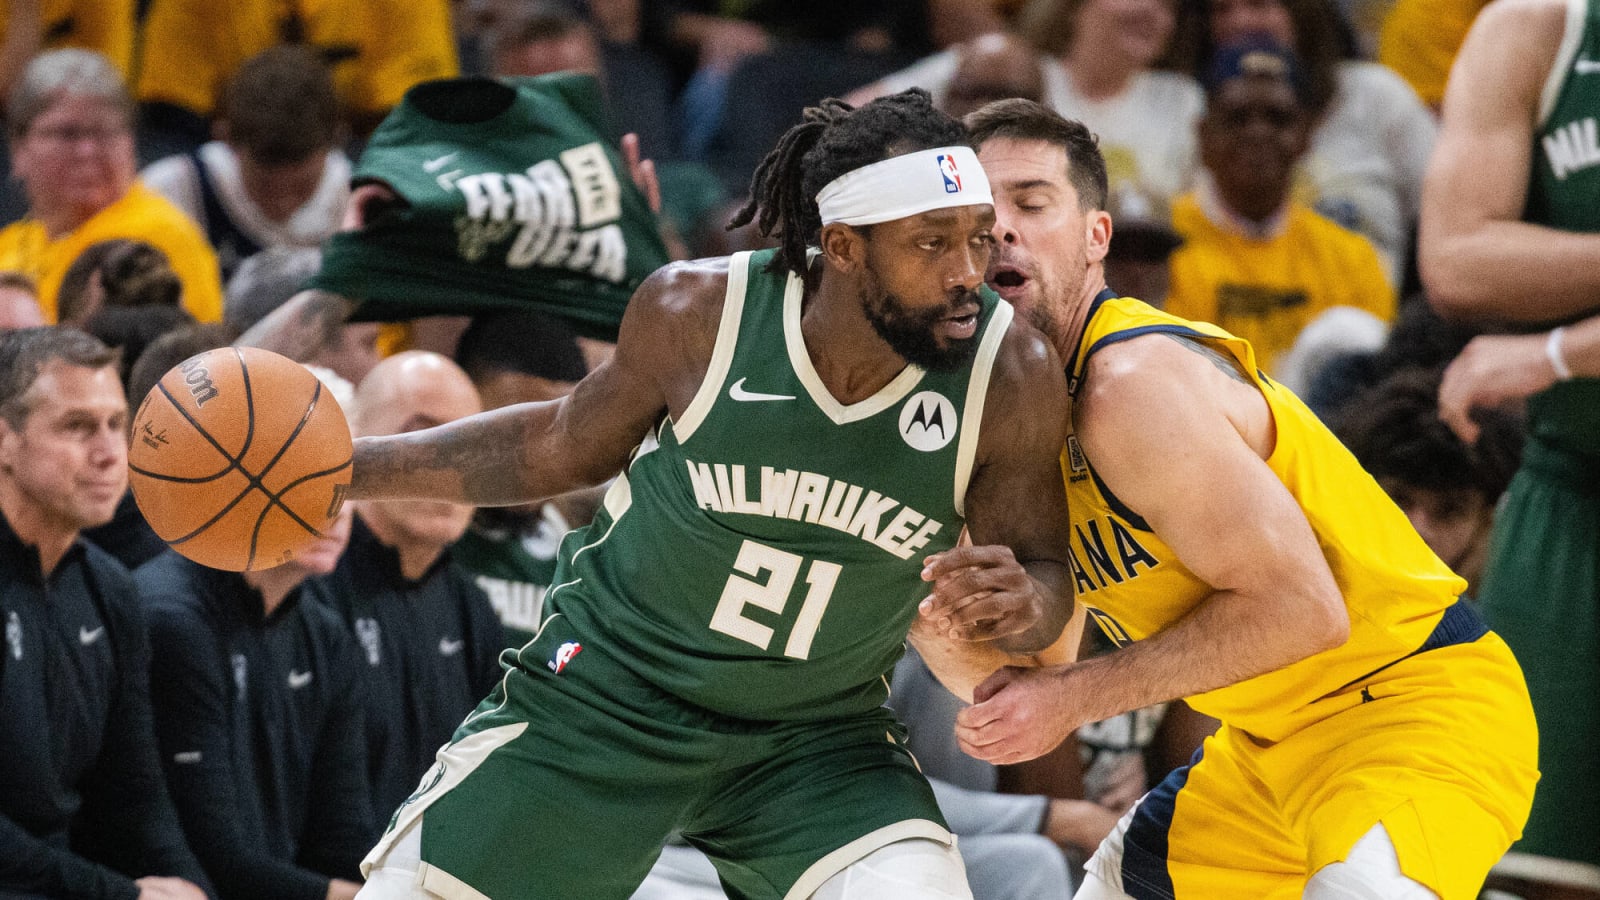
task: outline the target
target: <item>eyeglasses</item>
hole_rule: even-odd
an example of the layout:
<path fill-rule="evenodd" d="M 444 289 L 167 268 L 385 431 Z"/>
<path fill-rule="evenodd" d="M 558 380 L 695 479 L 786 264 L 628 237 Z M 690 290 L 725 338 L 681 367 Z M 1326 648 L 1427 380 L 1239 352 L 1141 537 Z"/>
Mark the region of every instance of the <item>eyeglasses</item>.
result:
<path fill-rule="evenodd" d="M 80 125 L 76 124 L 30 129 L 25 135 L 51 143 L 66 146 L 75 146 L 85 141 L 101 146 L 131 135 L 131 129 L 123 123 L 103 123 L 90 125 Z"/>

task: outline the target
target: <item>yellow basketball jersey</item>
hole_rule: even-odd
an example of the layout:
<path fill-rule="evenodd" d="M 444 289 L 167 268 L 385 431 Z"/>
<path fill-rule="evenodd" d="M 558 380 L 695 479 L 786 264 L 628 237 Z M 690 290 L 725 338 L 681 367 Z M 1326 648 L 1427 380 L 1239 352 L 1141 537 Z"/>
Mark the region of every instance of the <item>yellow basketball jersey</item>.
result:
<path fill-rule="evenodd" d="M 1185 320 L 1106 290 L 1094 302 L 1081 340 L 1068 362 L 1069 386 L 1077 394 L 1090 356 L 1106 346 L 1146 334 L 1164 333 L 1198 341 L 1237 360 L 1265 397 L 1276 424 L 1277 442 L 1267 463 L 1304 510 L 1344 596 L 1350 619 L 1350 639 L 1343 645 L 1268 674 L 1188 699 L 1195 708 L 1265 740 L 1278 740 L 1333 711 L 1320 709 L 1315 701 L 1370 675 L 1446 636 L 1434 633 L 1455 624 L 1440 622 L 1466 584 L 1429 549 L 1400 510 L 1300 399 L 1258 370 L 1251 345 L 1213 325 Z M 1078 598 L 1107 636 L 1120 645 L 1155 634 L 1178 620 L 1209 596 L 1214 589 L 1194 575 L 1133 509 L 1128 509 L 1102 481 L 1074 436 L 1069 438 L 1062 462 L 1072 520 L 1070 560 Z"/>

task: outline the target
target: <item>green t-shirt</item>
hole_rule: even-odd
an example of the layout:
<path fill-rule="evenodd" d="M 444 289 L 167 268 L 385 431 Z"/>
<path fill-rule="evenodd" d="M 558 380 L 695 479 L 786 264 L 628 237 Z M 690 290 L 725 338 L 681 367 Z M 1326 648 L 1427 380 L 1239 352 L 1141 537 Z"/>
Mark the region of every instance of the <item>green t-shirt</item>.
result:
<path fill-rule="evenodd" d="M 430 82 L 412 88 L 372 136 L 356 168 L 353 181 L 387 183 L 404 201 L 375 215 L 362 230 L 337 234 L 325 244 L 322 270 L 310 284 L 357 300 L 354 319 L 391 321 L 419 316 L 531 308 L 565 318 L 580 334 L 613 341 L 627 301 L 642 280 L 668 260 L 654 217 L 605 134 L 598 86 L 590 76 L 562 73 L 503 82 L 467 78 Z"/>
<path fill-rule="evenodd" d="M 556 557 L 561 541 L 572 530 L 553 505 L 546 504 L 539 519 L 529 529 L 519 530 L 485 527 L 476 521 L 452 548 L 452 558 L 487 595 L 505 631 L 508 646 L 521 647 L 535 636 L 542 618 L 544 598 L 556 570 Z"/>

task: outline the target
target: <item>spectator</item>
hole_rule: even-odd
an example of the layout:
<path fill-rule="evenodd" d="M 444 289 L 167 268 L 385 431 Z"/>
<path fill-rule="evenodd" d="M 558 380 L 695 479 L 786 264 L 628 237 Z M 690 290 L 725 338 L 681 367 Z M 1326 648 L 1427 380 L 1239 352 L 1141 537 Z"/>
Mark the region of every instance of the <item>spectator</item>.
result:
<path fill-rule="evenodd" d="M 434 754 L 498 680 L 497 656 L 506 646 L 503 632 L 487 598 L 452 561 L 449 546 L 461 537 L 471 516 L 471 507 L 420 501 L 357 503 L 350 545 L 334 574 L 318 581 L 319 593 L 337 612 L 358 640 L 366 662 L 367 761 L 375 818 L 372 824 L 379 832 L 432 764 Z M 384 360 L 359 385 L 351 410 L 352 430 L 360 436 L 391 435 L 442 424 L 480 411 L 481 403 L 469 380 L 452 362 L 435 354 L 410 350 Z"/>
<path fill-rule="evenodd" d="M 1302 177 L 1296 193 L 1321 214 L 1367 237 L 1378 250 L 1391 285 L 1398 290 L 1411 252 L 1412 234 L 1419 213 L 1422 177 L 1436 132 L 1434 120 L 1413 90 L 1390 69 L 1373 63 L 1340 58 L 1341 39 L 1338 14 L 1331 0 L 1199 0 L 1197 20 L 1177 53 L 1195 73 L 1202 74 L 1218 48 L 1252 38 L 1265 38 L 1294 51 L 1304 66 L 1307 117 L 1313 124 L 1309 147 L 1301 161 Z"/>
<path fill-rule="evenodd" d="M 133 355 L 134 361 L 125 379 L 130 411 L 136 414 L 152 388 L 172 367 L 201 352 L 227 345 L 232 336 L 222 325 L 215 323 L 200 325 L 191 323 L 169 328 L 150 341 L 137 341 L 142 350 L 129 346 L 124 348 L 122 365 L 126 366 L 128 357 Z M 115 557 L 131 571 L 165 551 L 166 545 L 147 524 L 130 490 L 124 496 L 110 522 L 84 530 L 84 537 Z M 134 439 L 138 439 L 137 422 L 129 426 Z M 144 312 L 143 321 L 159 318 L 150 314 L 158 310 Z M 142 318 L 133 318 L 130 324 L 137 326 Z"/>
<path fill-rule="evenodd" d="M 169 550 L 137 571 L 136 578 L 150 623 L 153 661 L 151 686 L 157 733 L 174 801 L 192 846 L 223 897 L 235 900 L 351 900 L 360 886 L 359 862 L 377 835 L 372 818 L 366 759 L 362 678 L 365 673 L 360 651 L 334 611 L 311 599 L 304 580 L 332 572 L 349 537 L 351 511 L 347 508 L 326 529 L 325 536 L 282 567 L 239 574 L 208 569 Z"/>
<path fill-rule="evenodd" d="M 105 307 L 180 306 L 182 283 L 162 251 L 140 240 L 113 239 L 90 245 L 72 261 L 63 275 L 57 301 L 57 319 L 60 324 L 82 328 Z M 131 364 L 135 356 L 124 361 Z"/>
<path fill-rule="evenodd" d="M 224 91 L 215 128 L 220 137 L 187 154 L 163 159 L 144 169 L 142 180 L 198 222 L 219 255 L 224 282 L 229 281 L 244 259 L 266 248 L 314 248 L 337 230 L 349 192 L 351 162 L 339 147 L 343 134 L 332 78 L 315 52 L 301 45 L 270 48 L 246 61 Z"/>
<path fill-rule="evenodd" d="M 1124 296 L 1134 296 L 1157 308 L 1164 308 L 1170 288 L 1170 257 L 1184 241 L 1172 227 L 1169 211 L 1138 193 L 1122 192 L 1107 198 L 1114 225 L 1108 252 L 1105 260 L 1107 281 Z"/>
<path fill-rule="evenodd" d="M 1291 198 L 1295 164 L 1305 151 L 1310 125 L 1306 84 L 1293 54 L 1270 43 L 1251 41 L 1219 50 L 1208 74 L 1208 108 L 1199 128 L 1201 156 L 1210 181 L 1174 205 L 1173 222 L 1185 244 L 1173 254 L 1168 311 L 1182 317 L 1212 322 L 1252 343 L 1258 364 L 1271 374 L 1274 360 L 1291 346 L 1301 328 L 1328 308 L 1344 305 L 1366 310 L 1386 321 L 1394 315 L 1395 298 L 1372 244 Z"/>
<path fill-rule="evenodd" d="M 1038 6 L 1023 30 L 1034 45 L 1057 55 L 1041 59 L 1044 104 L 1065 115 L 1082 121 L 1098 134 L 1113 192 L 1134 192 L 1164 204 L 1189 187 L 1195 163 L 1194 125 L 1203 109 L 1203 94 L 1192 78 L 1153 68 L 1167 51 L 1174 34 L 1177 0 L 1051 0 Z M 854 103 L 914 86 L 926 88 L 941 105 L 958 66 L 958 52 L 946 49 L 851 95 Z"/>
<path fill-rule="evenodd" d="M 274 248 L 259 253 L 245 260 L 227 287 L 223 320 L 238 333 L 242 334 L 297 293 L 305 282 L 320 269 L 321 252 L 313 248 Z M 307 363 L 327 367 L 352 384 L 359 384 L 379 359 L 376 343 L 380 326 L 374 322 L 345 323 L 332 331 L 324 342 L 303 360 Z"/>
<path fill-rule="evenodd" d="M 250 57 L 279 44 L 305 44 L 330 66 L 341 105 L 356 135 L 368 134 L 409 87 L 422 81 L 454 76 L 457 71 L 448 0 L 332 0 L 322 3 L 282 3 L 269 0 L 151 0 L 142 28 L 142 67 L 136 88 L 151 158 L 190 151 L 210 138 L 208 123 L 222 89 Z"/>
<path fill-rule="evenodd" d="M 1445 96 L 1439 143 L 1428 170 L 1419 243 L 1419 263 L 1430 301 L 1444 316 L 1515 333 L 1478 336 L 1446 371 L 1440 390 L 1441 417 L 1470 445 L 1480 438 L 1471 409 L 1526 402 L 1528 435 L 1521 464 L 1498 514 L 1480 597 L 1486 618 L 1519 656 L 1539 722 L 1541 782 L 1526 829 L 1497 871 L 1546 882 L 1534 896 L 1600 895 L 1600 737 L 1600 493 L 1595 490 L 1600 461 L 1600 328 L 1600 207 L 1595 204 L 1600 177 L 1590 146 L 1600 103 L 1593 90 L 1591 47 L 1600 27 L 1583 5 L 1553 0 L 1490 4 L 1478 15 L 1462 47 Z M 1561 635 L 1559 651 L 1551 647 L 1550 636 Z"/>
<path fill-rule="evenodd" d="M 455 561 L 486 593 L 506 633 L 507 647 L 520 647 L 534 637 L 543 618 L 543 599 L 554 575 L 558 546 L 571 529 L 589 524 L 602 494 L 592 489 L 521 507 L 486 507 L 475 511 L 470 526 L 452 550 Z M 552 400 L 568 394 L 588 371 L 573 331 L 555 318 L 531 312 L 492 314 L 478 317 L 463 335 L 457 350 L 457 362 L 472 381 L 489 410 L 520 403 Z"/>
<path fill-rule="evenodd" d="M 1508 485 L 1520 458 L 1521 423 L 1518 418 L 1487 410 L 1479 412 L 1480 440 L 1469 447 L 1438 418 L 1438 392 L 1442 368 L 1412 368 L 1395 372 L 1354 399 L 1342 412 L 1333 430 L 1403 511 L 1433 551 L 1475 590 L 1483 573 L 1495 506 Z"/>
<path fill-rule="evenodd" d="M 6 639 L 0 661 L 0 837 L 0 895 L 105 900 L 202 900 L 205 878 L 186 845 L 163 780 L 151 720 L 148 676 L 149 648 L 133 584 L 122 565 L 78 537 L 81 529 L 109 521 L 126 485 L 126 404 L 114 369 L 115 352 L 76 330 L 38 327 L 9 333 L 0 339 L 0 609 Z"/>
<path fill-rule="evenodd" d="M 29 202 L 28 218 L 0 230 L 0 267 L 25 273 L 39 284 L 39 300 L 47 319 L 56 320 L 57 296 L 68 265 L 90 246 L 104 240 L 126 237 L 143 241 L 164 252 L 183 285 L 183 305 L 200 321 L 216 321 L 222 308 L 217 258 L 194 223 L 174 207 L 136 181 L 132 130 L 133 108 L 116 71 L 103 57 L 88 51 L 68 49 L 44 53 L 30 63 L 10 95 L 6 123 L 11 143 L 12 169 L 21 182 Z"/>
<path fill-rule="evenodd" d="M 14 272 L 0 272 L 0 331 L 9 331 L 46 324 L 38 303 L 36 285 L 27 276 Z"/>
<path fill-rule="evenodd" d="M 956 48 L 957 62 L 938 104 L 945 113 L 959 119 L 981 106 L 995 100 L 1018 97 L 1039 101 L 1043 100 L 1045 88 L 1042 66 L 1046 63 L 1035 50 L 1020 38 L 1004 32 L 992 32 L 963 43 Z"/>
<path fill-rule="evenodd" d="M 1453 63 L 1471 25 L 1488 0 L 1396 0 L 1382 22 L 1377 55 L 1378 61 L 1398 74 L 1410 85 L 1425 104 L 1437 113 L 1444 97 L 1446 84 Z"/>

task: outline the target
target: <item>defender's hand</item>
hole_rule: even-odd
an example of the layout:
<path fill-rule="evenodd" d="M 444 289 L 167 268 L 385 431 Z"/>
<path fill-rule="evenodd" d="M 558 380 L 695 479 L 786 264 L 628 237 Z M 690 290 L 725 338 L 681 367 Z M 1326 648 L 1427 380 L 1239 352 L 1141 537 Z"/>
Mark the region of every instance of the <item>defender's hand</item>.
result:
<path fill-rule="evenodd" d="M 1044 615 L 1045 601 L 1035 583 L 1008 547 L 967 545 L 927 557 L 922 575 L 924 581 L 933 583 L 932 592 L 919 604 L 919 615 L 939 632 L 953 639 L 967 641 L 990 640 L 1022 632 L 1033 626 Z"/>
<path fill-rule="evenodd" d="M 1000 669 L 974 689 L 975 704 L 957 715 L 956 735 L 960 749 L 972 757 L 997 764 L 1013 764 L 1042 756 L 1057 746 L 1087 720 L 1072 704 L 1072 696 L 1062 682 L 1070 666 L 1038 668 L 1008 667 Z"/>

